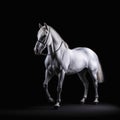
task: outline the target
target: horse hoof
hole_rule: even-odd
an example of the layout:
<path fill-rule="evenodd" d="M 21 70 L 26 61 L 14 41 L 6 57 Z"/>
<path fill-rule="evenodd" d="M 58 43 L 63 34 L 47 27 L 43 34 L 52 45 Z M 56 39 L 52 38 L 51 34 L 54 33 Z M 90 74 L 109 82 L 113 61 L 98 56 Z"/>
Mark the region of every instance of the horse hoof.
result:
<path fill-rule="evenodd" d="M 80 101 L 83 105 L 85 102 L 85 98 L 84 98 Z"/>
<path fill-rule="evenodd" d="M 94 100 L 94 104 L 98 104 L 100 102 L 98 100 Z"/>
<path fill-rule="evenodd" d="M 59 107 L 60 106 L 54 106 L 54 108 L 56 111 Z"/>
<path fill-rule="evenodd" d="M 83 105 L 86 103 L 84 102 L 79 102 Z"/>
<path fill-rule="evenodd" d="M 94 102 L 95 106 L 96 105 L 100 102 Z"/>
<path fill-rule="evenodd" d="M 85 104 L 85 102 L 80 102 L 81 104 Z"/>
<path fill-rule="evenodd" d="M 60 106 L 59 102 L 58 104 L 57 102 L 54 106 L 55 109 L 58 109 Z"/>

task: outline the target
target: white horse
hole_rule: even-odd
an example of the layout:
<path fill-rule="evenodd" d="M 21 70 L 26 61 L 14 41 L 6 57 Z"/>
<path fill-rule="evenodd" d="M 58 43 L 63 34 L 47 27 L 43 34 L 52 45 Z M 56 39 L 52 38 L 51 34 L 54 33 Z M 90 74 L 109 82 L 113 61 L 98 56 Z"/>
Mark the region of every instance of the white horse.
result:
<path fill-rule="evenodd" d="M 57 95 L 57 99 L 55 105 L 53 106 L 58 107 L 60 106 L 61 98 L 62 87 L 65 75 L 66 74 L 73 74 L 77 73 L 84 86 L 84 95 L 81 101 L 83 103 L 84 103 L 87 97 L 88 89 L 88 81 L 85 77 L 85 74 L 81 74 L 80 72 L 84 69 L 87 68 L 89 72 L 92 76 L 94 78 L 93 80 L 95 91 L 95 98 L 94 102 L 96 103 L 100 102 L 98 100 L 98 83 L 104 82 L 103 81 L 103 74 L 102 70 L 98 57 L 95 52 L 94 53 L 91 49 L 84 47 L 80 47 L 72 49 L 69 49 L 68 45 L 67 44 L 53 28 L 45 23 L 43 27 L 40 23 L 39 26 L 39 30 L 37 36 L 38 39 L 34 48 L 35 55 L 36 54 L 41 55 L 44 49 L 47 48 L 48 53 L 45 60 L 45 65 L 46 69 L 45 74 L 45 79 L 43 85 L 44 88 L 49 101 L 53 102 L 54 101 L 50 94 L 48 90 L 48 83 L 54 75 L 57 75 L 58 77 Z"/>

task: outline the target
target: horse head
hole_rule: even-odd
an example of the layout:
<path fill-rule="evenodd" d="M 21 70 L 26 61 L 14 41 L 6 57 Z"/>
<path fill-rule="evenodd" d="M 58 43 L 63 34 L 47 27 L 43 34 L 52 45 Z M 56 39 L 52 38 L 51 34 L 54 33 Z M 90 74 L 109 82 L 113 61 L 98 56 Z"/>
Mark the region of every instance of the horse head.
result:
<path fill-rule="evenodd" d="M 37 41 L 35 45 L 34 50 L 35 54 L 42 54 L 42 51 L 50 44 L 50 40 L 48 40 L 50 35 L 48 34 L 50 34 L 50 30 L 48 29 L 50 29 L 48 25 L 45 23 L 44 22 L 44 26 L 42 26 L 39 22 L 39 30 L 37 36 Z"/>

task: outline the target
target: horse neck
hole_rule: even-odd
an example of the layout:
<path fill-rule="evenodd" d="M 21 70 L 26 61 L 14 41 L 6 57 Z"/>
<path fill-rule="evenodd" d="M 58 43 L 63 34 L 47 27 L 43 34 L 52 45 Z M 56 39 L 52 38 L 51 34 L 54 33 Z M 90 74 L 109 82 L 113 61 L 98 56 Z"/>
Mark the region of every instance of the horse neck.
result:
<path fill-rule="evenodd" d="M 57 52 L 60 52 L 62 47 L 62 50 L 67 48 L 67 47 L 65 47 L 65 44 L 63 45 L 62 42 L 64 43 L 63 39 L 60 36 L 52 27 L 50 27 L 51 37 L 52 37 L 52 43 L 51 46 L 53 48 L 53 52 L 56 52 L 57 51 Z M 62 45 L 61 44 L 62 44 Z M 59 49 L 59 50 L 58 49 Z M 58 50 L 58 51 L 57 50 Z"/>
<path fill-rule="evenodd" d="M 48 46 L 47 45 L 47 50 L 49 55 L 54 56 L 55 51 L 52 43 Z"/>

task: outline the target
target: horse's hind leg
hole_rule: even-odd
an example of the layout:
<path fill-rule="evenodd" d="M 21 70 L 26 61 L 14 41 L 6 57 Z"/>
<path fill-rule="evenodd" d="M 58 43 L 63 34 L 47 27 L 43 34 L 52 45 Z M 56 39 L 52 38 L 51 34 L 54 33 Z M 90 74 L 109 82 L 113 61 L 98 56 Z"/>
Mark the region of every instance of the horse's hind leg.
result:
<path fill-rule="evenodd" d="M 54 100 L 51 96 L 48 90 L 48 84 L 51 79 L 53 76 L 52 72 L 51 74 L 47 69 L 45 72 L 45 79 L 43 83 L 43 86 L 45 90 L 47 97 L 50 102 L 54 102 Z"/>
<path fill-rule="evenodd" d="M 98 99 L 99 98 L 98 91 L 98 82 L 97 75 L 97 71 L 93 70 L 95 71 L 91 71 L 90 74 L 92 74 L 93 81 L 95 92 L 95 96 L 94 103 L 98 103 L 99 102 Z"/>
<path fill-rule="evenodd" d="M 87 97 L 88 91 L 88 85 L 89 87 L 88 79 L 87 81 L 85 74 L 86 76 L 86 72 L 81 74 L 79 73 L 78 72 L 78 76 L 82 82 L 84 86 L 84 94 L 82 99 L 81 100 L 82 103 L 84 103 Z"/>

